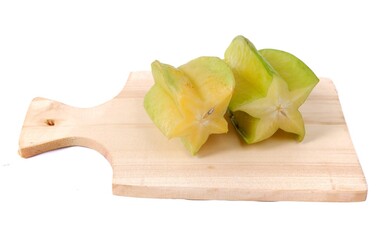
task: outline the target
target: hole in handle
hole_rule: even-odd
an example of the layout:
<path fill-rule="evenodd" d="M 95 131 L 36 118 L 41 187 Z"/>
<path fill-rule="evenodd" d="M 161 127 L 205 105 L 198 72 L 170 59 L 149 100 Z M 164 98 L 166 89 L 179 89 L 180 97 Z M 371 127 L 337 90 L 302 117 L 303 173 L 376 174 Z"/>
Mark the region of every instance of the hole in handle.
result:
<path fill-rule="evenodd" d="M 55 125 L 55 121 L 52 119 L 47 119 L 45 123 L 49 126 L 54 126 Z"/>

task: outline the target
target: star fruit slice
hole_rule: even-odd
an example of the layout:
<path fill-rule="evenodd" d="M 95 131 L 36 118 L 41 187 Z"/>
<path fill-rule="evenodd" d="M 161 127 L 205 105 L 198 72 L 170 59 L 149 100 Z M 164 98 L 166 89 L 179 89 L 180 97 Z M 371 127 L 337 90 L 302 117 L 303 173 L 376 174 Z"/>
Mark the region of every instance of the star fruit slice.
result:
<path fill-rule="evenodd" d="M 228 124 L 224 117 L 228 107 L 229 102 L 232 96 L 235 83 L 233 73 L 227 64 L 219 58 L 215 57 L 200 57 L 189 62 L 177 68 L 170 65 L 154 61 L 151 66 L 155 83 L 147 93 L 144 99 L 144 107 L 150 118 L 166 137 L 171 138 L 180 137 L 184 145 L 192 155 L 195 155 L 211 134 L 219 134 L 228 132 Z"/>
<path fill-rule="evenodd" d="M 305 135 L 305 129 L 303 119 L 301 114 L 298 109 L 305 101 L 319 80 L 310 68 L 305 65 L 302 61 L 293 55 L 283 51 L 272 49 L 265 49 L 257 51 L 253 44 L 243 36 L 237 36 L 232 42 L 225 52 L 225 60 L 232 69 L 234 73 L 236 81 L 236 86 L 229 107 L 231 114 L 231 120 L 236 129 L 247 143 L 255 143 L 266 139 L 270 137 L 279 129 L 295 134 L 297 137 L 298 141 L 302 141 Z"/>

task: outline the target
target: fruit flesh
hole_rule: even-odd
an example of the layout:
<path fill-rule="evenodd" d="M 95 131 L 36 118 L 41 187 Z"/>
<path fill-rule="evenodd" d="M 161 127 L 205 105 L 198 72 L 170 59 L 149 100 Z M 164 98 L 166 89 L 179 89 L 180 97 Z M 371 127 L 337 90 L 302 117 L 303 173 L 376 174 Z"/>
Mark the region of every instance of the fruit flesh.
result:
<path fill-rule="evenodd" d="M 293 55 L 279 50 L 269 49 L 257 51 L 249 41 L 242 36 L 237 36 L 225 52 L 225 60 L 232 69 L 235 76 L 236 82 L 235 92 L 229 105 L 232 123 L 243 138 L 248 143 L 255 143 L 266 139 L 270 137 L 279 129 L 296 134 L 299 141 L 303 140 L 305 133 L 304 122 L 301 114 L 298 109 L 304 103 L 311 91 L 318 82 L 318 79 L 312 71 L 300 60 Z"/>
<path fill-rule="evenodd" d="M 233 74 L 227 64 L 222 60 L 216 57 L 200 57 L 189 62 L 177 68 L 156 61 L 152 63 L 152 73 L 155 80 L 155 83 L 145 97 L 144 102 L 144 106 L 151 119 L 167 138 L 180 137 L 185 147 L 194 155 L 207 140 L 210 134 L 215 134 L 226 133 L 228 129 L 227 123 L 224 117 L 233 92 L 235 82 Z"/>

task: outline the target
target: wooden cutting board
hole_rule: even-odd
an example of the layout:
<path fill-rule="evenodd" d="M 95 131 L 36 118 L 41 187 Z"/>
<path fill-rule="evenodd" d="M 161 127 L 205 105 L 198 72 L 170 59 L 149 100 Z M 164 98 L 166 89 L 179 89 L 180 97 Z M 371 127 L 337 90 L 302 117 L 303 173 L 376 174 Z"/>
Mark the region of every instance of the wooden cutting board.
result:
<path fill-rule="evenodd" d="M 83 146 L 97 150 L 107 158 L 113 169 L 113 194 L 125 196 L 161 198 L 206 199 L 273 201 L 365 201 L 367 193 L 367 186 L 364 175 L 353 147 L 334 85 L 327 79 L 321 79 L 309 98 L 301 108 L 306 125 L 306 137 L 300 144 L 286 133 L 279 132 L 270 139 L 260 143 L 248 145 L 241 141 L 232 126 L 227 134 L 212 135 L 196 157 L 191 156 L 184 148 L 178 139 L 167 140 L 152 123 L 143 108 L 143 97 L 153 83 L 151 72 L 132 72 L 123 90 L 111 101 L 93 108 L 75 108 L 52 100 L 41 98 L 34 99 L 29 107 L 20 137 L 20 154 L 24 157 L 30 157 L 51 150 L 71 146 Z"/>

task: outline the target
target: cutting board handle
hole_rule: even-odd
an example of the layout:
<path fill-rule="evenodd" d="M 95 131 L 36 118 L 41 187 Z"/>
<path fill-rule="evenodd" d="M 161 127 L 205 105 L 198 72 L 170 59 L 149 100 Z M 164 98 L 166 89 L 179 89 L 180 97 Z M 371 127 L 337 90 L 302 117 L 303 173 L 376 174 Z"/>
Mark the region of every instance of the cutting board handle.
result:
<path fill-rule="evenodd" d="M 35 98 L 32 101 L 27 112 L 20 136 L 19 145 L 19 152 L 21 156 L 27 158 L 38 154 L 56 149 L 72 146 L 82 146 L 94 149 L 100 152 L 107 157 L 107 152 L 105 147 L 100 143 L 96 142 L 93 138 L 94 131 L 86 131 L 83 127 L 90 123 L 92 119 L 100 116 L 94 116 L 93 111 L 94 108 L 75 108 L 59 102 L 44 98 Z"/>

